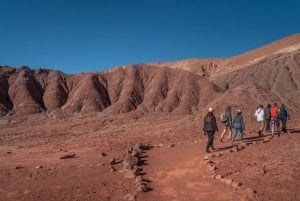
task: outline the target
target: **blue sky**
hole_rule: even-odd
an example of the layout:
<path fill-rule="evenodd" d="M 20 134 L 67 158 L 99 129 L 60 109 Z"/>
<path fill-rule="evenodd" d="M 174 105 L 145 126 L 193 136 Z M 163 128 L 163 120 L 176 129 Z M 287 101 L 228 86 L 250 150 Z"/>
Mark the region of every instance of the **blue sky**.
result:
<path fill-rule="evenodd" d="M 97 0 L 0 0 L 0 65 L 8 65 L 14 67 L 19 67 L 25 65 L 31 68 L 45 68 L 59 70 L 69 74 L 81 72 L 102 71 L 121 65 L 163 61 L 173 61 L 191 58 L 221 58 L 234 56 L 248 51 L 282 38 L 300 32 L 300 0 L 208 0 L 204 1 L 188 0 Z"/>

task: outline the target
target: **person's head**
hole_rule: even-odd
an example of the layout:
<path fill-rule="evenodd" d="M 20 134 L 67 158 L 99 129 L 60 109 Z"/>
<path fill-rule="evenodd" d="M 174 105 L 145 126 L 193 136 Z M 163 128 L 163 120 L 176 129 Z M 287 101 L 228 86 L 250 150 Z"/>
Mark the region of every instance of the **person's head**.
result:
<path fill-rule="evenodd" d="M 271 108 L 271 104 L 268 104 L 267 107 L 270 108 Z"/>
<path fill-rule="evenodd" d="M 258 108 L 263 108 L 263 105 L 261 104 L 259 104 Z"/>
<path fill-rule="evenodd" d="M 209 107 L 211 108 L 208 108 L 208 111 L 205 117 L 204 118 L 205 123 L 206 122 L 210 122 L 213 116 L 213 112 L 214 112 L 213 108 Z"/>
<path fill-rule="evenodd" d="M 236 111 L 237 115 L 241 115 L 242 114 L 242 110 L 241 109 L 237 109 L 237 113 Z"/>
<path fill-rule="evenodd" d="M 280 106 L 283 108 L 285 108 L 285 105 L 283 104 Z"/>
<path fill-rule="evenodd" d="M 275 103 L 274 102 L 273 107 L 277 107 L 277 103 Z"/>
<path fill-rule="evenodd" d="M 231 112 L 231 106 L 227 106 L 226 108 L 226 112 Z"/>

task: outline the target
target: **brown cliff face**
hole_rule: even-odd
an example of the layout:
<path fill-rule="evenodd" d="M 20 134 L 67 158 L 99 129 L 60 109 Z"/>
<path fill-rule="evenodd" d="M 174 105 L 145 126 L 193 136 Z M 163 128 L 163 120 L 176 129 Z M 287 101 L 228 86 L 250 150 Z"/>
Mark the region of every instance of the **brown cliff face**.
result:
<path fill-rule="evenodd" d="M 35 113 L 43 111 L 47 111 L 62 110 L 66 112 L 73 113 L 79 112 L 86 113 L 95 112 L 118 113 L 129 112 L 133 110 L 139 110 L 145 112 L 164 112 L 191 113 L 208 104 L 210 99 L 206 94 L 217 95 L 216 86 L 204 78 L 186 71 L 164 68 L 157 68 L 145 65 L 137 65 L 135 66 L 122 67 L 103 73 L 91 73 L 72 75 L 66 75 L 60 72 L 45 70 L 31 70 L 27 68 L 15 69 L 9 67 L 7 72 L 4 72 L 4 66 L 1 72 L 1 108 L 2 114 L 12 109 L 15 113 L 26 114 Z"/>
<path fill-rule="evenodd" d="M 228 105 L 251 111 L 260 103 L 266 104 L 275 102 L 279 103 L 285 103 L 295 115 L 300 113 L 299 89 L 300 83 L 300 33 L 275 42 L 271 44 L 232 58 L 224 59 L 193 59 L 174 62 L 153 63 L 119 67 L 105 72 L 84 73 L 73 75 L 67 75 L 61 72 L 49 70 L 34 70 L 24 67 L 18 69 L 7 67 L 0 67 L 0 114 L 4 115 L 10 111 L 19 114 L 28 114 L 46 111 L 51 112 L 59 110 L 68 113 L 87 113 L 100 112 L 113 114 L 124 113 L 136 110 L 146 113 L 160 112 L 158 113 L 180 113 L 185 114 L 194 113 L 210 106 L 223 110 Z"/>

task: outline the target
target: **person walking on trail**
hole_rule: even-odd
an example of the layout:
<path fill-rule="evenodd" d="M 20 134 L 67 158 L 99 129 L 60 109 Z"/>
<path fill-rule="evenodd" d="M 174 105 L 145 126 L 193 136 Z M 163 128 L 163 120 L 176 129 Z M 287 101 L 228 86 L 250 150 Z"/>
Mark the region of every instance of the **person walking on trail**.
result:
<path fill-rule="evenodd" d="M 231 106 L 227 106 L 225 111 L 226 112 L 221 114 L 221 121 L 223 125 L 223 129 L 220 139 L 221 142 L 223 142 L 223 138 L 226 133 L 228 132 L 230 139 L 232 138 L 232 119 L 231 110 Z"/>
<path fill-rule="evenodd" d="M 240 137 L 240 142 L 242 145 L 243 141 L 243 133 L 245 129 L 245 126 L 242 114 L 242 110 L 240 109 L 238 109 L 236 115 L 233 119 L 232 126 L 233 124 L 233 131 L 232 140 L 232 144 L 234 144 L 234 141 L 239 131 Z"/>
<path fill-rule="evenodd" d="M 281 122 L 281 131 L 285 133 L 287 133 L 286 126 L 287 119 L 288 120 L 290 120 L 290 116 L 288 110 L 283 103 L 279 110 L 279 118 Z"/>
<path fill-rule="evenodd" d="M 204 118 L 204 124 L 203 128 L 205 136 L 207 133 L 208 139 L 206 148 L 206 152 L 208 153 L 210 152 L 209 148 L 212 148 L 212 150 L 215 150 L 215 148 L 213 144 L 214 136 L 216 131 L 218 131 L 217 122 L 216 124 L 216 119 L 213 113 L 213 108 L 208 108 L 208 112 Z"/>
<path fill-rule="evenodd" d="M 271 104 L 268 104 L 264 109 L 264 114 L 265 124 L 265 128 L 266 132 L 271 132 L 270 126 L 271 118 Z"/>
<path fill-rule="evenodd" d="M 271 127 L 272 136 L 276 135 L 274 134 L 277 133 L 279 137 L 280 134 L 279 129 L 279 110 L 277 104 L 278 103 L 274 103 L 271 109 L 271 119 L 272 129 Z"/>
<path fill-rule="evenodd" d="M 261 104 L 260 104 L 255 112 L 255 115 L 257 119 L 257 121 L 259 124 L 259 128 L 258 133 L 259 137 L 262 137 L 263 136 L 263 132 L 265 124 L 264 113 L 263 105 Z"/>

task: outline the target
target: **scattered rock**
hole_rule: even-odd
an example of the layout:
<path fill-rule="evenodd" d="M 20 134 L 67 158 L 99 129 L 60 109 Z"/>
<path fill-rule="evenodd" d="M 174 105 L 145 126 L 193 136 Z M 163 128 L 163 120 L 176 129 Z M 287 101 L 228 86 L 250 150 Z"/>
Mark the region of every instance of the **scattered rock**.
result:
<path fill-rule="evenodd" d="M 223 176 L 221 175 L 216 175 L 215 179 L 216 178 L 218 180 L 222 180 Z"/>
<path fill-rule="evenodd" d="M 25 166 L 21 166 L 19 165 L 14 168 L 16 169 L 23 169 L 24 167 Z"/>
<path fill-rule="evenodd" d="M 220 157 L 222 154 L 218 152 L 214 153 L 211 155 L 214 157 Z"/>
<path fill-rule="evenodd" d="M 129 170 L 135 169 L 133 168 L 136 167 L 138 162 L 138 158 L 128 153 L 126 153 L 125 157 L 124 155 L 123 164 L 123 168 Z"/>
<path fill-rule="evenodd" d="M 238 152 L 239 151 L 244 149 L 245 148 L 242 144 L 238 144 L 237 147 Z"/>
<path fill-rule="evenodd" d="M 242 184 L 239 182 L 232 182 L 232 184 L 231 184 L 233 188 L 237 188 L 241 186 Z"/>
<path fill-rule="evenodd" d="M 166 146 L 170 148 L 175 147 L 175 144 L 169 144 Z"/>
<path fill-rule="evenodd" d="M 7 151 L 7 154 L 12 154 L 12 151 Z"/>
<path fill-rule="evenodd" d="M 111 172 L 115 172 L 116 170 L 116 168 L 112 166 L 109 167 L 109 168 Z"/>
<path fill-rule="evenodd" d="M 40 169 L 44 167 L 40 165 L 39 165 L 34 167 L 36 168 L 34 169 Z"/>
<path fill-rule="evenodd" d="M 125 200 L 132 201 L 134 201 L 136 198 L 134 195 L 128 194 L 122 198 Z"/>
<path fill-rule="evenodd" d="M 114 165 L 118 163 L 117 162 L 116 158 L 111 158 L 110 160 L 109 158 L 109 163 L 110 165 Z"/>
<path fill-rule="evenodd" d="M 102 158 L 103 157 L 107 156 L 107 154 L 103 152 L 101 154 Z"/>
<path fill-rule="evenodd" d="M 246 188 L 247 197 L 251 199 L 256 199 L 257 196 L 256 191 L 250 188 Z"/>
<path fill-rule="evenodd" d="M 235 146 L 231 148 L 232 153 L 233 152 L 237 152 L 238 150 L 239 149 Z"/>
<path fill-rule="evenodd" d="M 147 185 L 142 183 L 143 184 L 141 184 L 137 187 L 137 191 L 140 192 L 145 192 L 149 191 L 149 187 L 148 189 Z"/>
<path fill-rule="evenodd" d="M 212 171 L 217 169 L 215 165 L 211 164 L 209 164 L 208 167 L 209 170 Z"/>
<path fill-rule="evenodd" d="M 231 180 L 233 179 L 226 178 L 222 181 L 225 183 L 229 185 L 231 185 L 233 181 Z"/>
<path fill-rule="evenodd" d="M 68 159 L 75 158 L 76 154 L 72 153 L 74 154 L 67 154 L 65 155 L 60 157 L 59 159 Z"/>
<path fill-rule="evenodd" d="M 143 179 L 141 175 L 140 175 L 135 178 L 135 182 L 139 184 L 142 183 Z"/>
<path fill-rule="evenodd" d="M 262 175 L 265 175 L 267 172 L 266 168 L 264 166 L 262 169 L 262 173 L 261 171 Z"/>

